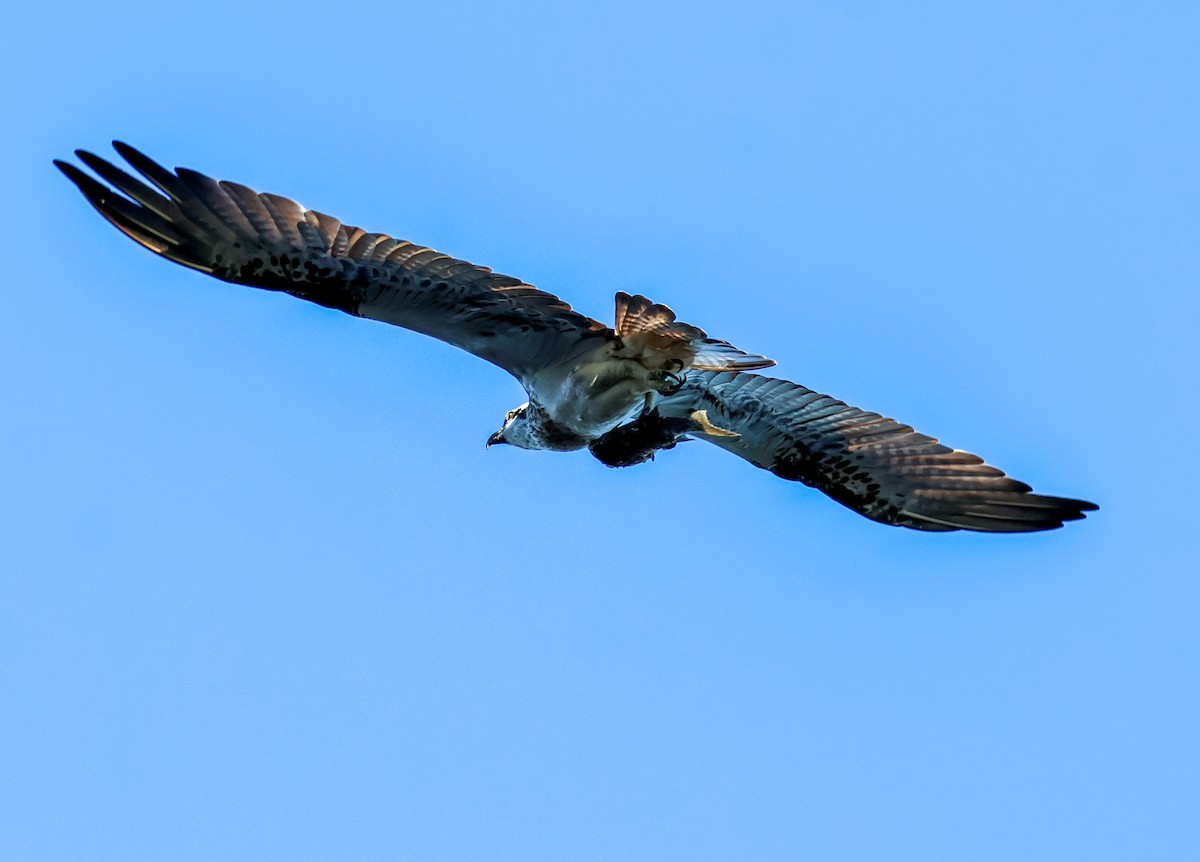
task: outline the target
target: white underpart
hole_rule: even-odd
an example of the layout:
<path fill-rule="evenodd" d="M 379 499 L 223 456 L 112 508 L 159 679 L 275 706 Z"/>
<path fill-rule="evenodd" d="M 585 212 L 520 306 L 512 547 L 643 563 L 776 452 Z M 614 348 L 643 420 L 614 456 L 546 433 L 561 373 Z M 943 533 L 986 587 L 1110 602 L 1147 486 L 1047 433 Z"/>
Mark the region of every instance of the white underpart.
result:
<path fill-rule="evenodd" d="M 615 358 L 606 344 L 568 366 L 546 368 L 529 378 L 526 383 L 532 399 L 542 406 L 554 422 L 590 439 L 608 432 L 645 404 L 645 394 L 654 390 L 649 372 L 636 360 Z"/>

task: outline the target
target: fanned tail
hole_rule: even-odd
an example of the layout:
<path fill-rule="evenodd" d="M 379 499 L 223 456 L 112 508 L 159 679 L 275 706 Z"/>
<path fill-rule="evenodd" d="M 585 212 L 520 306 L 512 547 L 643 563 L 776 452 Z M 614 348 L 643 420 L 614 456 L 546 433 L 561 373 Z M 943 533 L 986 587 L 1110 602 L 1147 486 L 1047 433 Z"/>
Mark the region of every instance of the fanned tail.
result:
<path fill-rule="evenodd" d="M 677 321 L 675 313 L 668 306 L 654 303 L 643 295 L 631 295 L 622 291 L 616 294 L 616 321 L 615 330 L 618 336 L 625 338 L 641 334 L 650 334 L 677 341 L 694 341 L 704 339 L 707 335 L 702 329 Z"/>
<path fill-rule="evenodd" d="M 772 359 L 756 354 L 747 353 L 724 341 L 708 337 L 706 332 L 698 327 L 678 321 L 673 310 L 665 305 L 654 303 L 643 295 L 631 295 L 622 291 L 616 294 L 616 333 L 630 350 L 636 354 L 655 357 L 658 365 L 669 370 L 672 365 L 675 370 L 689 369 L 723 371 L 737 371 L 764 368 L 776 364 Z"/>

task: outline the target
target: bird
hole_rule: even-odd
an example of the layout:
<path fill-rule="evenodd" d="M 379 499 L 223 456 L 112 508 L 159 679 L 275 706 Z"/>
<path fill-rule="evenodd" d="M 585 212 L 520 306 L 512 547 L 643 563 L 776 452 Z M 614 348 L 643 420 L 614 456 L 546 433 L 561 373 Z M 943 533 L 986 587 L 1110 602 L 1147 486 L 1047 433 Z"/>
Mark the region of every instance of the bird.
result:
<path fill-rule="evenodd" d="M 504 444 L 527 450 L 587 451 L 609 468 L 636 466 L 690 439 L 706 440 L 781 478 L 810 486 L 871 521 L 928 532 L 1026 533 L 1057 528 L 1099 507 L 1084 500 L 1041 495 L 973 454 L 950 448 L 908 426 L 783 379 L 755 373 L 776 363 L 762 354 L 744 351 L 678 319 L 671 308 L 639 294 L 617 291 L 612 327 L 577 311 L 560 298 L 517 279 L 387 234 L 367 231 L 283 197 L 183 168 L 169 170 L 126 143 L 112 142 L 133 173 L 85 149 L 74 150 L 81 165 L 55 158 L 54 163 L 107 221 L 140 245 L 166 259 L 224 281 L 287 294 L 340 311 L 426 334 L 472 353 L 512 374 L 525 389 L 529 400 L 508 412 L 485 446 Z"/>

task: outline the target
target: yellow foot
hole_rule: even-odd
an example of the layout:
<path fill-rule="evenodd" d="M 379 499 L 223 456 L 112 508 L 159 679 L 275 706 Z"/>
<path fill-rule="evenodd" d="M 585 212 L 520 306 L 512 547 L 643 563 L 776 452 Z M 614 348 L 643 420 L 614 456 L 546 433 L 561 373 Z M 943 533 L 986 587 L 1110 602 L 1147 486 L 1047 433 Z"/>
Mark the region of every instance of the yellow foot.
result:
<path fill-rule="evenodd" d="M 711 436 L 722 437 L 741 437 L 738 433 L 721 428 L 711 423 L 707 415 L 707 410 L 696 410 L 691 413 L 689 418 L 698 425 L 698 432 Z"/>

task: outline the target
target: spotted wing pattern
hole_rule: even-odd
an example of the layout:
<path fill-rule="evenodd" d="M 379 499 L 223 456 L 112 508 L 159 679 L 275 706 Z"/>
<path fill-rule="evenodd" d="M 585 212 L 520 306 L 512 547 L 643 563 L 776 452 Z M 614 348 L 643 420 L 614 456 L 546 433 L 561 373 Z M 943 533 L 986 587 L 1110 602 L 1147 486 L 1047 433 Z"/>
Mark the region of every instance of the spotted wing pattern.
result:
<path fill-rule="evenodd" d="M 114 141 L 114 148 L 140 174 L 140 178 L 89 152 L 76 150 L 76 155 L 103 183 L 69 162 L 54 162 L 107 220 L 143 246 L 168 259 L 226 281 L 282 292 L 348 313 L 405 327 L 456 345 L 509 371 L 520 379 L 556 361 L 564 361 L 614 334 L 607 326 L 576 312 L 559 298 L 515 279 L 386 234 L 368 232 L 274 194 L 260 194 L 240 184 L 220 181 L 182 167 L 170 172 L 127 144 Z"/>
<path fill-rule="evenodd" d="M 940 531 L 962 529 L 989 532 L 1027 532 L 1056 528 L 1098 507 L 1086 501 L 1033 494 L 1029 485 L 1010 478 L 972 453 L 951 449 L 903 424 L 784 380 L 746 373 L 690 372 L 679 391 L 665 398 L 657 408 L 666 422 L 677 422 L 703 409 L 709 422 L 738 436 L 706 435 L 693 423 L 689 433 L 720 446 L 785 479 L 803 482 L 872 520 L 921 530 Z M 630 462 L 636 459 L 627 452 L 621 453 Z"/>

